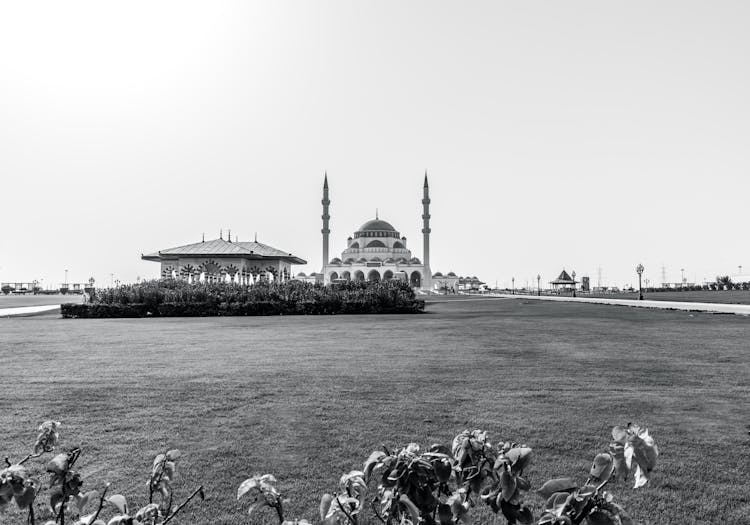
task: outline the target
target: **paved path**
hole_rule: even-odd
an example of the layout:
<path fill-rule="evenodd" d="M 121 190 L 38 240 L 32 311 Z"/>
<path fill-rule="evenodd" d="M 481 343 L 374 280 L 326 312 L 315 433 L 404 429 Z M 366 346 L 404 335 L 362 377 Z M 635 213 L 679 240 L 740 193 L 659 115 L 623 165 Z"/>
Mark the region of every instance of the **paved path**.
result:
<path fill-rule="evenodd" d="M 56 305 L 31 306 L 10 308 L 0 308 L 0 318 L 5 317 L 27 316 L 45 313 L 49 313 L 60 310 L 60 304 Z"/>
<path fill-rule="evenodd" d="M 712 303 L 644 300 L 640 301 L 636 300 L 580 297 L 541 296 L 516 294 L 492 294 L 491 296 L 496 297 L 552 301 L 575 302 L 629 306 L 633 307 L 678 310 L 718 313 L 727 313 L 741 315 L 750 315 L 750 305 L 736 304 Z"/>

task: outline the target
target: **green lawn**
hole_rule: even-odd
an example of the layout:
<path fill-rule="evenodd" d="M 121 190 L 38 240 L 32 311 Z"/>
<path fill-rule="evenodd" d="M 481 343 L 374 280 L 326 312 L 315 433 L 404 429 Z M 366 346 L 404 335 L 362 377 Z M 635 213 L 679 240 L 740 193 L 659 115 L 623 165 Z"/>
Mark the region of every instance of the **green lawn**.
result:
<path fill-rule="evenodd" d="M 177 523 L 251 524 L 235 497 L 238 484 L 251 474 L 272 472 L 282 488 L 291 498 L 288 515 L 315 520 L 320 494 L 334 489 L 341 473 L 360 466 L 372 449 L 414 442 L 448 442 L 463 428 L 486 428 L 492 440 L 522 441 L 536 450 L 530 478 L 535 489 L 550 477 L 572 475 L 582 481 L 595 454 L 606 449 L 612 425 L 634 421 L 650 427 L 662 454 L 650 485 L 637 491 L 622 485 L 612 487 L 616 497 L 641 524 L 742 523 L 750 522 L 748 410 L 750 403 L 750 320 L 743 317 L 584 304 L 492 299 L 438 301 L 428 303 L 428 315 L 111 320 L 64 320 L 45 317 L 0 320 L 0 393 L 4 402 L 0 415 L 0 454 L 19 459 L 33 442 L 37 424 L 50 417 L 63 421 L 62 443 L 84 448 L 79 463 L 89 488 L 100 488 L 108 481 L 136 507 L 147 503 L 146 481 L 154 454 L 178 446 L 185 453 L 178 463 L 178 494 L 186 495 L 201 482 L 207 487 L 207 501 L 191 505 Z M 472 511 L 473 523 L 506 523 L 480 506 Z M 1 523 L 24 523 L 14 511 L 0 515 Z M 530 493 L 527 498 L 538 516 L 543 500 Z M 261 514 L 251 523 L 271 523 L 270 514 Z"/>

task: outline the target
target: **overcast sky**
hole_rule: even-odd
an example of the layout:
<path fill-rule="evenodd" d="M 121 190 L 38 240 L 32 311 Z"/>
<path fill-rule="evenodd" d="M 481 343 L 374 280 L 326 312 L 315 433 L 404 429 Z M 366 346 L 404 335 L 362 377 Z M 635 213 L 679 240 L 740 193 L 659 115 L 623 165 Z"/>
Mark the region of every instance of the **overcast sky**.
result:
<path fill-rule="evenodd" d="M 0 16 L 0 281 L 63 282 L 65 268 L 72 283 L 94 276 L 99 284 L 158 276 L 159 265 L 139 260 L 141 254 L 218 236 L 220 228 L 289 251 L 310 262 L 296 271 L 321 270 L 321 185 L 327 169 L 331 191 L 331 257 L 341 254 L 347 237 L 378 210 L 405 236 L 415 256 L 422 258 L 420 193 L 425 169 L 429 172 L 432 201 L 431 269 L 475 275 L 493 285 L 553 279 L 563 267 L 596 280 L 599 266 L 606 284 L 635 283 L 635 265 L 643 263 L 652 282 L 660 281 L 663 263 L 669 281 L 678 281 L 681 267 L 690 281 L 750 268 L 746 235 L 750 197 L 750 2 L 434 2 L 395 1 L 273 2 L 2 2 Z"/>

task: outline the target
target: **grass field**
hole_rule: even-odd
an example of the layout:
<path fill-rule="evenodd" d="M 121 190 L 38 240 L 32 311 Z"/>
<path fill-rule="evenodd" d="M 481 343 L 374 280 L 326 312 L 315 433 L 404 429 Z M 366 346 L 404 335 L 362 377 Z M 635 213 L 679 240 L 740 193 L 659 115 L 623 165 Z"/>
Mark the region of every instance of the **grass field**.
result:
<path fill-rule="evenodd" d="M 428 315 L 114 320 L 64 320 L 45 317 L 0 320 L 0 393 L 4 402 L 0 415 L 0 455 L 22 458 L 34 440 L 36 426 L 48 417 L 63 421 L 62 443 L 84 448 L 79 463 L 88 489 L 101 487 L 108 481 L 136 507 L 147 503 L 146 483 L 153 455 L 176 446 L 185 453 L 178 463 L 178 494 L 186 495 L 201 482 L 207 487 L 207 501 L 189 506 L 177 523 L 272 523 L 270 513 L 249 520 L 235 498 L 237 485 L 249 475 L 270 472 L 277 476 L 280 488 L 292 498 L 287 515 L 315 520 L 320 494 L 335 489 L 339 475 L 360 465 L 372 449 L 414 442 L 447 442 L 463 428 L 486 428 L 492 440 L 522 441 L 536 450 L 530 478 L 535 489 L 550 477 L 571 475 L 583 482 L 594 454 L 606 449 L 612 425 L 634 421 L 648 426 L 662 451 L 653 479 L 645 489 L 612 486 L 616 498 L 640 524 L 745 523 L 750 522 L 748 410 L 750 403 L 750 321 L 742 317 L 583 304 L 491 299 L 438 301 L 428 303 Z M 480 507 L 472 510 L 473 523 L 504 524 L 505 520 Z M 0 516 L 1 523 L 24 523 L 15 511 Z M 543 501 L 531 493 L 526 497 L 538 517 Z"/>

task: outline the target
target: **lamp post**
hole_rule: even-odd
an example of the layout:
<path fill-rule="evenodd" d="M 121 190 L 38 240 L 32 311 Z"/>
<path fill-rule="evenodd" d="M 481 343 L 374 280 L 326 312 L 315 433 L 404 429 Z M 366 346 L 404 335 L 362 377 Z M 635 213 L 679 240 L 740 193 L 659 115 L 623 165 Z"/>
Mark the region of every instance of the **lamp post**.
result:
<path fill-rule="evenodd" d="M 576 280 L 575 282 L 576 272 L 574 271 L 572 271 L 571 275 L 573 282 L 573 296 L 575 299 L 576 295 Z"/>
<path fill-rule="evenodd" d="M 637 267 L 636 268 L 636 272 L 638 273 L 639 283 L 639 300 L 643 300 L 642 286 L 641 284 L 642 274 L 644 270 L 644 269 L 643 265 L 639 263 Z"/>
<path fill-rule="evenodd" d="M 684 268 L 681 268 L 681 288 L 682 288 L 685 282 L 684 273 Z"/>
<path fill-rule="evenodd" d="M 515 279 L 516 278 L 512 277 L 512 295 L 516 294 L 515 293 Z"/>
<path fill-rule="evenodd" d="M 67 289 L 68 279 L 68 269 L 65 269 L 65 286 Z"/>
<path fill-rule="evenodd" d="M 538 292 L 537 296 L 538 295 L 539 296 L 541 295 L 540 286 L 540 281 L 541 277 L 539 273 L 537 276 Z"/>

